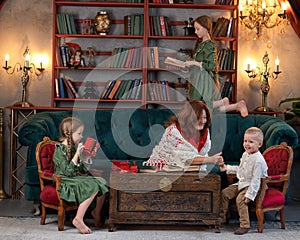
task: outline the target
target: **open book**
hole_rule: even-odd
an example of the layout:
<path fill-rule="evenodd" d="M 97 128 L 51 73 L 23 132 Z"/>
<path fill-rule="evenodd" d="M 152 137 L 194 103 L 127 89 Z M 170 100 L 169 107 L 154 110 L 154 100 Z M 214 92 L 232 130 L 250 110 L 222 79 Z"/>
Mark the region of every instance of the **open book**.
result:
<path fill-rule="evenodd" d="M 167 57 L 164 62 L 166 65 L 169 65 L 181 68 L 185 68 L 185 62 L 171 57 Z"/>

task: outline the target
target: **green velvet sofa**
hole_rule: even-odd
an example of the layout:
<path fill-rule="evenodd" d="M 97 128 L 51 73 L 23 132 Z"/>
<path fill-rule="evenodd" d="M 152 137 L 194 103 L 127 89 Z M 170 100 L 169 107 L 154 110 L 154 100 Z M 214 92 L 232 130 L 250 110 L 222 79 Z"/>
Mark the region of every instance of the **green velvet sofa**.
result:
<path fill-rule="evenodd" d="M 62 119 L 68 116 L 75 116 L 81 119 L 85 125 L 84 138 L 89 137 L 97 138 L 101 146 L 96 156 L 93 161 L 93 168 L 104 169 L 104 177 L 108 180 L 112 165 L 110 160 L 126 160 L 135 161 L 140 169 L 141 163 L 149 158 L 153 148 L 159 141 L 164 131 L 163 123 L 168 120 L 170 115 L 176 114 L 176 112 L 168 109 L 121 109 L 117 110 L 84 110 L 62 111 L 54 111 L 40 112 L 32 116 L 20 127 L 19 134 L 19 143 L 28 147 L 27 159 L 25 175 L 25 196 L 28 201 L 38 201 L 40 192 L 38 175 L 35 157 L 35 149 L 38 142 L 42 140 L 44 136 L 48 136 L 54 140 L 58 140 L 59 136 L 59 126 Z M 211 134 L 212 144 L 211 154 L 222 151 L 225 162 L 233 164 L 238 164 L 243 151 L 243 135 L 245 130 L 252 126 L 256 126 L 262 129 L 265 136 L 264 143 L 261 149 L 262 152 L 268 147 L 278 144 L 283 141 L 287 142 L 291 147 L 295 148 L 298 142 L 298 137 L 293 128 L 280 119 L 272 116 L 251 114 L 244 118 L 237 114 L 217 114 L 212 116 Z M 216 167 L 212 165 L 213 171 L 219 171 Z"/>

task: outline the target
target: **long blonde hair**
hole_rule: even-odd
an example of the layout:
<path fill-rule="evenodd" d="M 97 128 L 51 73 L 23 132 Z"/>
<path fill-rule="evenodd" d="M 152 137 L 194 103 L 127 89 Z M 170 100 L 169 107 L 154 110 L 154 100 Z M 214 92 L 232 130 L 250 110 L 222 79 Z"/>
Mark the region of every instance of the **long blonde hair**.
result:
<path fill-rule="evenodd" d="M 61 134 L 60 141 L 67 139 L 67 157 L 68 161 L 70 161 L 72 156 L 71 155 L 71 150 L 74 145 L 73 139 L 72 136 L 73 132 L 75 132 L 79 127 L 83 126 L 83 122 L 79 119 L 74 117 L 67 117 L 63 119 L 60 125 L 60 132 Z"/>

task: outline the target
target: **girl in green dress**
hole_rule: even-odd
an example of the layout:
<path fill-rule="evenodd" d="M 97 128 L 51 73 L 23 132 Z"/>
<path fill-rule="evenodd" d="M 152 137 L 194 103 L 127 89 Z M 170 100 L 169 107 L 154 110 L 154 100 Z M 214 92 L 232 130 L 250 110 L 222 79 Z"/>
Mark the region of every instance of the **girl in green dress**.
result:
<path fill-rule="evenodd" d="M 92 176 L 82 162 L 87 160 L 81 153 L 84 147 L 83 143 L 81 141 L 83 136 L 84 126 L 81 120 L 73 117 L 66 117 L 62 122 L 60 126 L 61 136 L 61 143 L 56 145 L 56 148 L 53 159 L 55 164 L 55 173 L 61 176 L 62 182 L 59 190 L 61 199 L 70 202 L 74 202 L 80 205 L 79 206 L 76 215 L 72 222 L 75 227 L 83 234 L 88 234 L 92 232 L 90 228 L 84 223 L 83 218 L 88 208 L 96 197 L 96 206 L 91 213 L 95 220 L 95 226 L 97 227 L 101 226 L 101 213 L 105 198 L 105 194 L 108 190 L 105 180 L 101 178 Z"/>
<path fill-rule="evenodd" d="M 185 62 L 185 67 L 191 67 L 191 73 L 189 94 L 190 100 L 203 100 L 211 109 L 215 108 L 219 108 L 220 112 L 226 112 L 236 110 L 240 112 L 243 117 L 247 116 L 248 112 L 246 104 L 244 100 L 242 100 L 234 104 L 229 104 L 229 99 L 226 97 L 222 99 L 219 92 L 219 82 L 215 75 L 213 71 L 217 74 L 218 72 L 218 67 L 217 60 L 215 42 L 211 39 L 212 27 L 212 22 L 209 16 L 199 16 L 194 22 L 195 32 L 198 38 L 194 50 L 194 60 Z"/>

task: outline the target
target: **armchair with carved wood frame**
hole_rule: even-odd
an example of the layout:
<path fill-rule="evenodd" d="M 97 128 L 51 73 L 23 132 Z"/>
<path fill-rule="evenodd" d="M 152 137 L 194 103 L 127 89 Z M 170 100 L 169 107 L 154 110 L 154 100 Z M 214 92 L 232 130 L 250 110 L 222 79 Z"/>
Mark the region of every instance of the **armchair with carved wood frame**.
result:
<path fill-rule="evenodd" d="M 285 230 L 284 211 L 284 205 L 286 201 L 286 193 L 290 174 L 293 161 L 293 149 L 284 142 L 279 145 L 275 145 L 268 148 L 262 153 L 264 157 L 268 167 L 268 178 L 261 178 L 261 186 L 259 191 L 254 202 L 249 202 L 249 211 L 256 213 L 258 227 L 257 228 L 259 233 L 263 233 L 264 213 L 270 211 L 279 211 L 280 213 L 281 228 Z M 227 174 L 228 184 L 232 184 L 237 180 L 235 174 Z M 232 199 L 230 203 L 229 209 L 237 213 L 237 209 L 235 199 Z M 227 221 L 230 217 L 230 213 L 228 210 Z"/>
<path fill-rule="evenodd" d="M 39 178 L 41 190 L 40 197 L 41 202 L 42 214 L 40 222 L 41 225 L 45 225 L 45 221 L 47 212 L 46 209 L 48 208 L 52 209 L 57 210 L 58 218 L 58 230 L 63 232 L 64 228 L 65 215 L 67 211 L 77 210 L 78 206 L 75 203 L 67 202 L 61 199 L 58 190 L 61 183 L 61 176 L 54 174 L 54 168 L 53 155 L 55 150 L 55 146 L 58 142 L 52 140 L 48 137 L 44 137 L 42 141 L 36 146 L 36 158 Z"/>
<path fill-rule="evenodd" d="M 283 141 L 280 145 L 272 146 L 267 149 L 262 153 L 264 157 L 268 166 L 268 177 L 262 179 L 261 183 L 261 187 L 255 201 L 255 210 L 257 218 L 258 224 L 258 232 L 263 233 L 264 213 L 270 211 L 279 211 L 280 214 L 281 228 L 285 230 L 284 209 L 284 205 L 286 201 L 286 194 L 288 186 L 289 178 L 293 161 L 293 149 L 284 142 Z"/>

